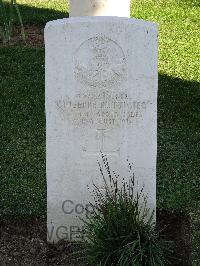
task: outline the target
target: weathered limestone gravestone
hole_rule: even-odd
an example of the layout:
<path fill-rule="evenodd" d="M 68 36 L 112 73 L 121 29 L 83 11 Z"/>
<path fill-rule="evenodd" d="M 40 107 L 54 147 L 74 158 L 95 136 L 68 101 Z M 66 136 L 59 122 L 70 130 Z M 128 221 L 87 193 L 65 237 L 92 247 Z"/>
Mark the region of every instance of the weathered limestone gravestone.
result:
<path fill-rule="evenodd" d="M 155 24 L 141 20 L 118 17 L 87 17 L 83 16 L 49 22 L 45 29 L 46 63 L 46 134 L 47 162 L 46 160 L 48 205 L 48 241 L 55 242 L 62 238 L 66 238 L 72 241 L 80 237 L 81 223 L 77 216 L 85 214 L 85 210 L 91 200 L 87 187 L 94 182 L 101 187 L 102 183 L 97 161 L 101 157 L 100 152 L 106 154 L 113 170 L 120 173 L 122 177 L 127 175 L 127 159 L 134 163 L 135 176 L 138 190 L 144 185 L 144 191 L 148 196 L 148 206 L 153 210 L 156 206 L 156 162 L 157 140 L 157 28 Z M 81 16 L 81 10 L 86 14 L 83 3 L 96 2 L 100 1 L 73 0 L 72 5 L 73 14 Z M 122 16 L 120 10 L 115 8 L 116 3 L 122 6 L 125 0 L 111 1 L 102 1 L 113 3 L 112 14 Z M 74 9 L 79 2 L 81 9 Z M 130 11 L 127 0 L 127 9 L 125 13 Z"/>
<path fill-rule="evenodd" d="M 130 15 L 130 0 L 122 0 L 124 1 L 118 0 L 120 1 L 112 0 L 81 0 L 83 1 L 77 0 L 71 0 L 70 3 L 70 15 L 71 17 L 82 16 L 112 16 L 129 17 Z"/>

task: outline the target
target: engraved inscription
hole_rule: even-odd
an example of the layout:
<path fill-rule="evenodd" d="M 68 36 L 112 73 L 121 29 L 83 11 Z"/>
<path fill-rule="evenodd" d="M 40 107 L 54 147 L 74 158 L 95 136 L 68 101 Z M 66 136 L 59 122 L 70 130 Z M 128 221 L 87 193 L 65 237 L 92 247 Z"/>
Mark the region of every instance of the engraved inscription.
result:
<path fill-rule="evenodd" d="M 121 47 L 114 41 L 103 35 L 101 35 L 89 39 L 82 43 L 78 49 L 76 53 L 75 60 L 75 78 L 82 84 L 88 87 L 103 88 L 112 87 L 116 86 L 121 83 L 123 79 L 125 79 L 127 71 L 127 67 L 126 60 L 124 53 Z"/>
<path fill-rule="evenodd" d="M 111 131 L 109 129 L 101 128 L 94 131 L 96 132 L 91 135 L 95 134 L 95 139 L 93 135 L 87 140 L 88 142 L 84 147 L 83 145 L 82 150 L 88 154 L 93 155 L 95 155 L 101 152 L 108 154 L 119 154 L 120 150 L 119 146 L 116 147 L 116 141 L 113 141 L 113 132 L 109 132 Z M 95 141 L 90 141 L 93 140 Z"/>
<path fill-rule="evenodd" d="M 143 116 L 147 109 L 152 103 L 149 101 L 138 101 L 130 97 L 125 93 L 120 94 L 106 93 L 100 93 L 95 95 L 91 94 L 77 94 L 73 100 L 67 97 L 56 101 L 56 105 L 57 109 L 61 112 L 65 119 L 69 120 L 73 125 L 78 126 L 94 126 L 97 128 L 112 128 L 134 124 L 138 119 L 142 119 Z"/>

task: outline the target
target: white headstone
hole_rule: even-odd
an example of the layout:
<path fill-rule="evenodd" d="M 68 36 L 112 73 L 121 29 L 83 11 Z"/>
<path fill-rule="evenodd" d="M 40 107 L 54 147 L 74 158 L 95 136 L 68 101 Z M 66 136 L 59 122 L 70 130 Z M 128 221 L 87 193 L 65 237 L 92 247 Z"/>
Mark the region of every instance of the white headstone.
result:
<path fill-rule="evenodd" d="M 98 167 L 97 160 L 101 158 L 100 151 L 107 155 L 112 169 L 119 173 L 122 178 L 127 172 L 127 159 L 134 164 L 136 183 L 139 189 L 144 186 L 144 191 L 148 196 L 148 206 L 153 210 L 156 206 L 156 168 L 157 132 L 157 26 L 152 23 L 134 19 L 111 17 L 79 17 L 49 22 L 45 29 L 46 63 L 46 103 L 47 181 L 48 207 L 47 213 L 48 225 L 48 242 L 55 242 L 63 238 L 72 241 L 79 237 L 82 224 L 77 216 L 85 215 L 85 208 L 91 200 L 87 186 L 92 187 L 92 181 L 102 187 L 103 183 Z"/>
<path fill-rule="evenodd" d="M 85 16 L 110 16 L 129 17 L 130 15 L 130 0 L 80 0 L 70 0 L 70 17 Z"/>

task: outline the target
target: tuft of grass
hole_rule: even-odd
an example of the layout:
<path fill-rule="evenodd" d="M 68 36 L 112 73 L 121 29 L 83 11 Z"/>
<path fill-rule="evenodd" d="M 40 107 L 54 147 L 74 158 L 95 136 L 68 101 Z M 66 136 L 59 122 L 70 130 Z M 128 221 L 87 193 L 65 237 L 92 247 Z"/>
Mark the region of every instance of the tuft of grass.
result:
<path fill-rule="evenodd" d="M 103 167 L 99 162 L 100 171 L 104 182 L 105 192 L 102 192 L 94 183 L 94 200 L 96 204 L 92 206 L 94 211 L 83 221 L 85 225 L 85 241 L 88 260 L 91 265 L 103 265 L 136 266 L 145 265 L 147 266 L 166 265 L 166 257 L 168 256 L 169 248 L 169 243 L 160 238 L 159 234 L 156 230 L 154 222 L 154 213 L 147 209 L 145 196 L 142 191 L 135 193 L 133 166 L 129 163 L 130 176 L 127 181 L 120 182 L 117 174 L 110 169 L 106 156 L 102 154 Z"/>

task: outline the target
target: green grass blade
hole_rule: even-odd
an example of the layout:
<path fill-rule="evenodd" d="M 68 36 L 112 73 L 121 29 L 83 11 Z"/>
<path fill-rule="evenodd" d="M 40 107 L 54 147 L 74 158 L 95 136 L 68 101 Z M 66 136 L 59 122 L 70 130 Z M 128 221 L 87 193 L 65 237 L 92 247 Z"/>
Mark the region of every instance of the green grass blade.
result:
<path fill-rule="evenodd" d="M 24 42 L 26 42 L 26 39 L 24 27 L 21 14 L 17 3 L 16 0 L 12 0 L 13 4 L 14 8 L 15 7 L 17 14 L 20 24 L 21 28 L 21 35 Z"/>
<path fill-rule="evenodd" d="M 5 6 L 3 2 L 3 0 L 0 0 L 0 11 L 2 12 L 0 12 L 2 19 L 3 23 L 2 30 L 2 34 L 1 34 L 3 38 L 3 41 L 4 43 L 8 41 L 9 39 L 9 19 L 6 12 Z"/>
<path fill-rule="evenodd" d="M 3 29 L 4 28 L 0 26 L 0 35 L 4 41 L 5 38 L 5 33 Z"/>
<path fill-rule="evenodd" d="M 8 20 L 8 24 L 9 38 L 9 42 L 12 34 L 13 27 L 14 13 L 13 4 L 13 0 L 11 0 L 9 8 Z"/>
<path fill-rule="evenodd" d="M 3 21 L 4 26 L 6 26 L 8 23 L 8 18 L 6 12 L 5 6 L 3 2 L 3 0 L 0 0 L 0 9 Z"/>

